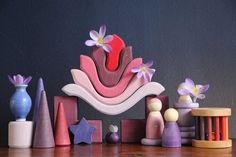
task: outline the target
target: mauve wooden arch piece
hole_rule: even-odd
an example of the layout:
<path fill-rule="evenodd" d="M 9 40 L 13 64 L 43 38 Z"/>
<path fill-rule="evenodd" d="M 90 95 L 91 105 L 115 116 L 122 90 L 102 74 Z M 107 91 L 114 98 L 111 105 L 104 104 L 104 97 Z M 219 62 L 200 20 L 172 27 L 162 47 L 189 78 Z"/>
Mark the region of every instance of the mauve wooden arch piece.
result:
<path fill-rule="evenodd" d="M 116 70 L 114 71 L 110 71 L 106 66 L 107 57 L 106 53 L 103 49 L 103 48 L 94 49 L 91 56 L 94 61 L 95 64 L 97 69 L 100 81 L 106 86 L 110 87 L 113 86 L 117 85 L 124 71 L 127 66 L 132 60 L 133 59 L 132 54 L 132 47 L 127 47 L 123 49 L 121 53 L 118 66 Z"/>

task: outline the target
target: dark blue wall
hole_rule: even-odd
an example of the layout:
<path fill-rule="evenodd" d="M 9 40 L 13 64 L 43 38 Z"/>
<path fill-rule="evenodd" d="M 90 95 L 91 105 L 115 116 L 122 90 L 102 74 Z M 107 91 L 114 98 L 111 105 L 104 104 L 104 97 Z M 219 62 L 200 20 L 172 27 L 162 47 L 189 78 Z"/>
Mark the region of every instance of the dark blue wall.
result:
<path fill-rule="evenodd" d="M 52 112 L 53 102 L 53 95 L 63 95 L 60 89 L 66 84 L 73 82 L 70 73 L 70 68 L 79 68 L 79 56 L 83 53 L 89 55 L 92 50 L 83 44 L 89 37 L 88 33 L 90 29 L 98 29 L 101 24 L 106 24 L 108 28 L 108 33 L 115 33 L 124 39 L 127 45 L 133 46 L 133 57 L 143 57 L 145 62 L 152 59 L 156 62 L 154 66 L 157 70 L 153 80 L 160 82 L 166 89 L 165 94 L 169 95 L 171 106 L 177 100 L 178 96 L 176 90 L 179 83 L 183 81 L 186 77 L 190 77 L 199 83 L 205 84 L 209 83 L 211 86 L 207 94 L 207 99 L 199 101 L 201 106 L 214 106 L 231 107 L 235 113 L 236 84 L 236 1 L 230 0 L 181 0 L 177 1 L 169 0 L 103 0 L 0 0 L 0 128 L 0 144 L 7 144 L 7 125 L 9 121 L 14 119 L 9 110 L 9 101 L 10 97 L 14 91 L 14 88 L 7 79 L 7 74 L 14 74 L 19 73 L 33 76 L 33 80 L 27 88 L 34 101 L 37 80 L 40 76 L 44 78 L 46 90 L 48 95 L 49 104 Z M 89 119 L 103 119 L 105 132 L 108 124 L 113 123 L 118 124 L 120 118 L 144 118 L 144 101 L 142 101 L 130 110 L 118 116 L 106 116 L 96 111 L 85 103 L 80 100 L 80 117 L 84 116 Z M 236 137 L 233 132 L 236 128 L 232 123 L 236 121 L 234 115 L 230 119 L 231 137 Z"/>

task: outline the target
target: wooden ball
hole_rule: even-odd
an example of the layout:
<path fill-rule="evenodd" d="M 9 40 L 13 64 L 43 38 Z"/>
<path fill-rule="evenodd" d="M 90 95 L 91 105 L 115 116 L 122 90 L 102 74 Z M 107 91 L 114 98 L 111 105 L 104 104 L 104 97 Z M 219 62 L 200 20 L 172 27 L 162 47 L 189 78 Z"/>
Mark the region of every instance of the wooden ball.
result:
<path fill-rule="evenodd" d="M 150 111 L 160 111 L 162 108 L 162 103 L 159 99 L 155 98 L 151 98 L 153 99 L 150 99 L 149 103 L 148 108 Z"/>
<path fill-rule="evenodd" d="M 167 122 L 176 122 L 178 119 L 179 115 L 177 111 L 177 110 L 174 109 L 174 108 L 170 108 L 166 110 L 164 114 L 164 117 Z"/>

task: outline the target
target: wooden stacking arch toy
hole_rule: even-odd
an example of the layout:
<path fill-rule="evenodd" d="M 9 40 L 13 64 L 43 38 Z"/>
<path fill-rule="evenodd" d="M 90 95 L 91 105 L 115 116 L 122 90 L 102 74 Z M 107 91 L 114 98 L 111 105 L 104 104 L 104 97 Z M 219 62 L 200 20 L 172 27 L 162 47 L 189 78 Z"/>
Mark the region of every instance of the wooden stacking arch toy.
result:
<path fill-rule="evenodd" d="M 192 144 L 194 147 L 207 148 L 224 148 L 231 147 L 232 145 L 232 140 L 229 139 L 228 126 L 228 118 L 231 114 L 231 109 L 229 108 L 195 108 L 193 109 L 192 110 L 192 114 L 195 118 L 195 139 L 192 140 Z"/>

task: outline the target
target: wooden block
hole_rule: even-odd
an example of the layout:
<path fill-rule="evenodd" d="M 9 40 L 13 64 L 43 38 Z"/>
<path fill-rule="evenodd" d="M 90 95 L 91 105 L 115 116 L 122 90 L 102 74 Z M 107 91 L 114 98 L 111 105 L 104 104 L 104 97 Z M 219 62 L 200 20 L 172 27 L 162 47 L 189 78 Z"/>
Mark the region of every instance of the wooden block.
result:
<path fill-rule="evenodd" d="M 200 117 L 195 117 L 195 139 L 200 139 L 200 126 L 199 128 L 200 122 Z"/>
<path fill-rule="evenodd" d="M 99 101 L 101 102 L 109 105 L 121 103 L 122 102 L 129 98 L 132 94 L 142 86 L 145 82 L 146 81 L 142 78 L 143 79 L 138 79 L 137 77 L 133 77 L 133 78 L 125 90 L 119 96 L 110 98 L 104 97 L 97 93 L 97 92 L 94 88 L 88 77 L 83 71 L 74 69 L 75 70 L 71 70 L 71 73 L 77 73 L 72 76 L 76 76 L 76 78 L 74 78 L 76 84 L 84 88 L 94 97 Z"/>
<path fill-rule="evenodd" d="M 226 126 L 226 140 L 230 139 L 229 138 L 229 134 L 228 125 L 228 117 L 225 117 L 226 120 L 224 121 L 226 121 L 225 126 L 226 124 L 225 128 Z"/>
<path fill-rule="evenodd" d="M 77 99 L 76 97 L 60 96 L 54 96 L 54 124 L 55 126 L 57 113 L 59 103 L 62 102 L 64 106 L 65 113 L 67 121 L 68 128 L 71 125 L 76 123 L 78 118 L 77 103 Z"/>
<path fill-rule="evenodd" d="M 95 64 L 91 58 L 87 56 L 83 55 L 80 55 L 80 69 L 87 74 L 94 87 L 98 93 L 105 97 L 115 97 L 121 94 L 125 89 L 131 80 L 134 75 L 130 70 L 130 67 L 135 67 L 141 64 L 142 62 L 142 58 L 138 58 L 131 61 L 125 70 L 120 81 L 119 82 L 116 86 L 110 87 L 104 86 L 99 79 Z M 71 74 L 74 75 L 73 78 L 77 78 L 79 80 L 76 75 L 77 74 Z"/>
<path fill-rule="evenodd" d="M 145 130 L 146 124 L 145 120 L 138 120 L 126 119 L 128 120 L 123 119 L 122 121 L 121 119 L 121 142 L 124 143 L 140 143 L 142 138 L 146 137 L 145 136 Z"/>
<path fill-rule="evenodd" d="M 208 121 L 208 141 L 212 141 L 212 117 L 207 117 Z"/>
<path fill-rule="evenodd" d="M 124 71 L 127 66 L 132 60 L 132 49 L 131 47 L 127 47 L 122 50 L 120 58 L 120 62 L 118 67 L 115 71 L 111 71 L 107 69 L 106 64 L 106 52 L 101 48 L 94 50 L 92 54 L 92 58 L 97 68 L 98 74 L 100 80 L 104 85 L 109 87 L 114 86 L 118 83 Z M 130 67 L 130 71 L 132 67 Z"/>
<path fill-rule="evenodd" d="M 112 105 L 105 104 L 99 101 L 90 94 L 87 90 L 80 86 L 75 84 L 69 84 L 63 87 L 62 90 L 65 93 L 70 96 L 76 96 L 84 100 L 85 101 L 97 110 L 105 114 L 112 115 L 116 115 L 122 113 L 127 110 L 133 106 L 139 101 L 146 96 L 151 95 L 158 95 L 164 91 L 165 90 L 163 86 L 160 84 L 156 82 L 149 82 L 144 85 L 139 89 L 130 97 L 121 103 Z"/>
<path fill-rule="evenodd" d="M 220 116 L 230 116 L 231 114 L 231 109 L 229 108 L 193 108 L 192 111 L 192 115 L 195 116 L 209 116 L 213 117 Z"/>
<path fill-rule="evenodd" d="M 222 140 L 226 140 L 226 130 L 227 132 L 226 125 L 226 117 L 221 117 L 221 129 L 222 133 L 221 131 L 222 135 Z"/>
<path fill-rule="evenodd" d="M 33 122 L 31 121 L 20 121 L 22 122 L 11 121 L 8 125 L 8 146 L 11 148 L 30 148 L 32 143 L 33 127 Z"/>
<path fill-rule="evenodd" d="M 102 120 L 87 120 L 89 124 L 95 126 L 96 128 L 95 132 L 92 134 L 92 143 L 102 143 Z"/>
<path fill-rule="evenodd" d="M 225 148 L 232 147 L 232 140 L 222 141 L 214 141 L 198 140 L 192 140 L 192 144 L 194 147 L 205 148 Z"/>
<path fill-rule="evenodd" d="M 219 141 L 220 139 L 220 126 L 219 117 L 215 117 L 215 131 L 216 137 L 216 141 Z"/>
<path fill-rule="evenodd" d="M 107 64 L 106 62 L 107 69 L 111 71 L 115 71 L 117 68 L 119 63 L 119 59 L 121 51 L 125 46 L 125 44 L 123 40 L 118 36 L 114 34 L 113 35 L 113 40 L 109 43 L 108 44 L 112 47 L 112 51 L 111 52 L 106 55 L 108 55 L 107 60 Z"/>
<path fill-rule="evenodd" d="M 200 138 L 201 140 L 205 140 L 205 126 L 204 123 L 205 125 L 204 118 L 204 117 L 200 117 Z"/>
<path fill-rule="evenodd" d="M 149 112 L 148 106 L 150 99 L 154 98 L 158 98 L 162 103 L 162 106 L 161 113 L 163 117 L 165 111 L 169 108 L 169 100 L 168 96 L 160 95 L 156 96 L 149 96 L 145 97 L 146 106 L 145 109 L 146 113 L 145 111 L 146 115 L 145 113 L 146 119 L 148 115 L 150 111 Z"/>

